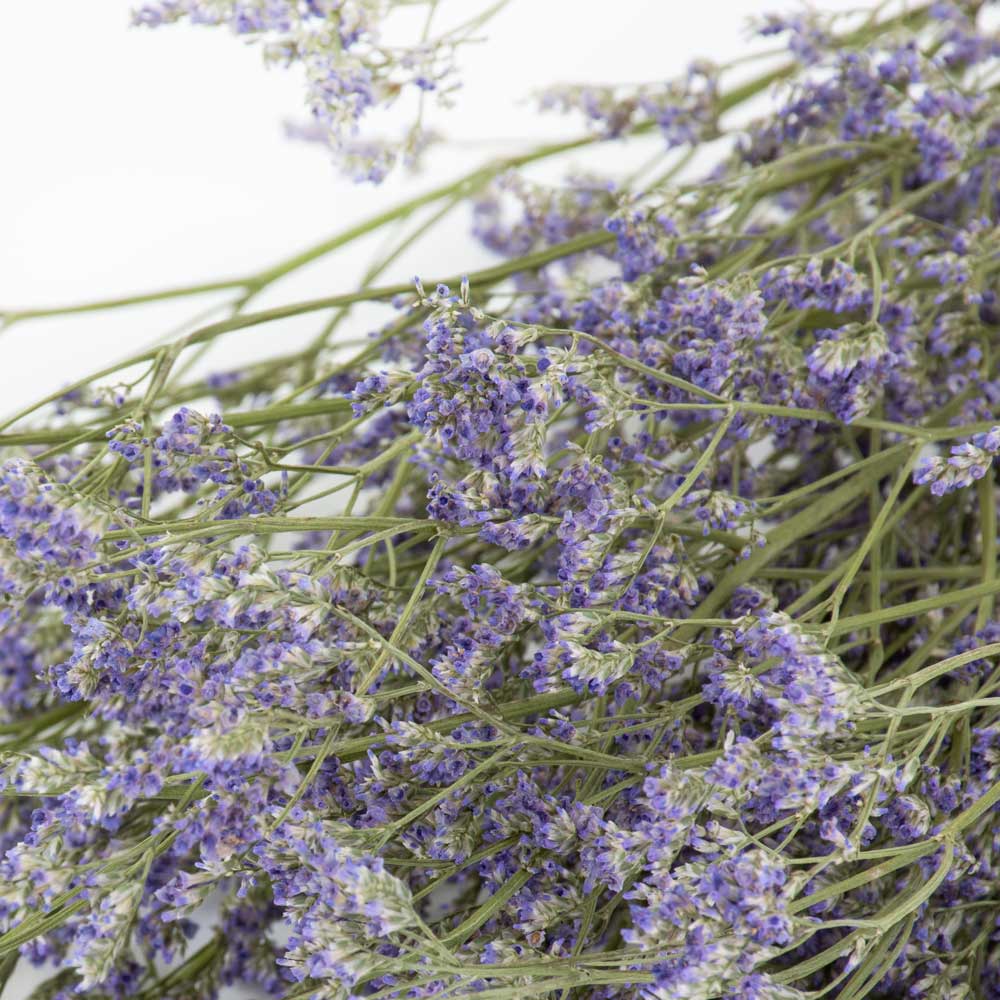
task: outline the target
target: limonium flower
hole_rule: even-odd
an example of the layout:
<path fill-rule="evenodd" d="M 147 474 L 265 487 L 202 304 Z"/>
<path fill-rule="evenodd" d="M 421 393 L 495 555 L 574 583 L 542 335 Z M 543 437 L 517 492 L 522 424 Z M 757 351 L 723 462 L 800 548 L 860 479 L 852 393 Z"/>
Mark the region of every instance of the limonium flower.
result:
<path fill-rule="evenodd" d="M 412 4 L 398 0 L 157 0 L 134 7 L 134 24 L 152 28 L 184 21 L 194 25 L 225 27 L 248 42 L 259 42 L 266 62 L 300 70 L 306 82 L 306 106 L 311 118 L 306 126 L 290 124 L 287 130 L 292 137 L 317 140 L 329 146 L 345 170 L 357 180 L 379 183 L 401 158 L 413 162 L 433 137 L 420 123 L 419 107 L 428 96 L 447 106 L 458 83 L 454 54 L 492 14 L 495 8 L 483 5 L 461 24 L 435 34 L 419 33 L 404 46 L 385 41 L 383 28 L 390 27 L 395 13 Z M 413 95 L 417 107 L 412 124 L 398 142 L 361 132 L 361 122 L 373 112 L 394 105 L 404 93 Z M 428 27 L 440 0 L 422 2 Z"/>
<path fill-rule="evenodd" d="M 630 84 L 561 83 L 541 96 L 543 110 L 585 120 L 581 137 L 511 154 L 248 276 L 119 300 L 3 312 L 3 324 L 222 290 L 228 314 L 92 375 L 6 420 L 0 432 L 0 976 L 34 965 L 48 1000 L 211 1000 L 230 987 L 291 1000 L 538 997 L 565 1000 L 794 1000 L 808 997 L 999 998 L 1000 639 L 996 465 L 1000 444 L 1000 48 L 988 4 L 955 0 L 842 13 L 763 13 L 749 29 L 754 64 L 696 60 L 677 77 Z M 139 25 L 185 22 L 229 30 L 304 73 L 312 127 L 353 170 L 374 181 L 424 142 L 415 127 L 393 140 L 368 130 L 378 109 L 410 96 L 450 94 L 454 48 L 486 25 L 488 6 L 446 29 L 435 3 L 179 0 L 138 6 Z M 401 220 L 411 220 L 364 287 L 257 311 L 254 299 L 300 268 Z M 437 215 L 458 204 L 488 266 L 445 275 L 421 238 Z M 608 142 L 644 150 L 641 172 L 581 172 L 573 151 Z M 422 9 L 424 33 L 399 46 L 382 41 L 402 7 Z M 378 279 L 404 248 L 422 255 L 422 278 Z M 262 356 L 236 350 L 242 330 L 274 330 Z M 317 326 L 305 346 L 282 336 L 288 318 Z"/>

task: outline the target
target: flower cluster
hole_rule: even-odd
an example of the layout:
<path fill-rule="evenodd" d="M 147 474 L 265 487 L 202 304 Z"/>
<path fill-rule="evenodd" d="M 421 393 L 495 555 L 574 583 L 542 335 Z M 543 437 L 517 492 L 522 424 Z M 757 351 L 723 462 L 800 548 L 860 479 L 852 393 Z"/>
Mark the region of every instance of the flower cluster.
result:
<path fill-rule="evenodd" d="M 131 420 L 108 431 L 109 449 L 118 454 L 137 472 L 143 472 L 143 479 L 136 489 L 139 504 L 148 496 L 149 501 L 172 492 L 195 493 L 203 484 L 212 483 L 220 487 L 214 497 L 222 518 L 234 518 L 245 514 L 273 512 L 281 493 L 264 485 L 264 477 L 268 469 L 266 457 L 241 455 L 237 449 L 237 438 L 217 413 L 206 416 L 182 406 L 162 427 L 147 436 L 137 421 Z M 146 478 L 144 471 L 148 459 L 150 475 Z"/>
<path fill-rule="evenodd" d="M 937 497 L 966 487 L 992 474 L 993 461 L 1000 451 L 1000 426 L 996 426 L 987 431 L 976 434 L 968 441 L 951 447 L 949 456 L 946 460 L 934 455 L 923 461 L 914 474 L 914 482 L 929 486 L 931 493 Z"/>
<path fill-rule="evenodd" d="M 655 123 L 670 146 L 679 146 L 698 142 L 713 137 L 718 113 L 717 68 L 707 61 L 699 61 L 692 64 L 683 78 L 632 89 L 618 87 L 577 84 L 549 88 L 541 94 L 539 102 L 542 110 L 582 113 L 591 127 L 604 137 L 615 137 Z"/>
<path fill-rule="evenodd" d="M 300 69 L 306 80 L 306 105 L 312 117 L 307 127 L 289 126 L 290 135 L 324 142 L 354 179 L 380 183 L 401 157 L 412 163 L 432 136 L 416 122 L 397 143 L 359 134 L 361 122 L 372 113 L 396 103 L 402 94 L 412 94 L 419 104 L 428 96 L 447 106 L 456 87 L 455 51 L 492 13 L 487 7 L 459 27 L 400 46 L 382 39 L 397 10 L 409 4 L 396 0 L 159 0 L 140 5 L 133 11 L 134 24 L 152 28 L 185 20 L 195 25 L 223 25 L 246 40 L 260 42 L 266 62 Z M 425 0 L 426 19 L 438 4 Z"/>
<path fill-rule="evenodd" d="M 765 19 L 759 33 L 786 38 L 792 58 L 730 85 L 729 69 L 698 62 L 680 81 L 621 90 L 584 86 L 551 92 L 547 104 L 587 115 L 592 135 L 484 168 L 358 227 L 368 233 L 423 207 L 467 197 L 473 233 L 494 260 L 461 282 L 400 284 L 253 313 L 254 280 L 224 320 L 92 377 L 0 430 L 0 967 L 32 963 L 53 973 L 37 994 L 53 1000 L 216 999 L 228 985 L 290 1000 L 559 997 L 563 1000 L 801 1000 L 804 996 L 1000 998 L 998 503 L 995 458 L 1000 451 L 998 43 L 972 0 L 840 19 L 812 13 Z M 319 123 L 344 153 L 357 120 L 403 88 L 443 88 L 442 47 L 390 52 L 375 36 L 391 2 L 177 2 L 144 5 L 139 20 L 225 24 L 306 70 Z M 330 311 L 309 344 L 204 378 L 192 362 L 236 330 Z M 541 183 L 530 164 L 586 143 L 658 142 L 661 159 L 640 174 Z M 768 93 L 771 112 L 731 127 L 728 112 Z M 373 333 L 349 304 L 380 302 L 385 322 Z M 279 277 L 348 242 L 345 237 L 278 267 Z"/>

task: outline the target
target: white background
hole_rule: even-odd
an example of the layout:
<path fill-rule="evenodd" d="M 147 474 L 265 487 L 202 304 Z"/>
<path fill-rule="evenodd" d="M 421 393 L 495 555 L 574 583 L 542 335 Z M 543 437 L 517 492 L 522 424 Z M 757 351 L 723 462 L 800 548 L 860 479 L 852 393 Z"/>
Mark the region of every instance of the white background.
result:
<path fill-rule="evenodd" d="M 62 304 L 250 273 L 385 206 L 458 174 L 486 157 L 517 152 L 543 140 L 579 135 L 580 123 L 534 115 L 525 96 L 547 84 L 566 81 L 623 82 L 662 80 L 680 73 L 692 58 L 709 53 L 719 63 L 746 52 L 746 19 L 763 8 L 752 0 L 515 0 L 489 26 L 490 43 L 466 50 L 458 110 L 433 121 L 457 142 L 433 158 L 423 176 L 396 178 L 380 189 L 359 187 L 337 176 L 320 147 L 287 142 L 281 124 L 301 111 L 302 92 L 297 75 L 262 68 L 259 53 L 220 30 L 177 26 L 152 31 L 129 28 L 129 4 L 121 0 L 0 1 L 0 309 Z M 73 378 L 144 346 L 208 303 L 200 300 L 20 324 L 0 334 L 0 417 Z M 348 253 L 274 289 L 261 305 L 349 289 L 368 259 Z M 431 240 L 384 278 L 404 281 L 416 271 L 429 276 L 481 263 L 482 256 L 466 250 L 454 229 L 450 237 Z M 254 343 L 284 335 L 271 328 L 226 346 L 230 365 Z M 20 1000 L 29 990 L 21 973 L 4 992 L 4 1000 Z M 613 145 L 604 148 L 602 165 L 613 169 L 621 152 Z M 826 1 L 826 8 L 856 6 L 843 0 Z"/>

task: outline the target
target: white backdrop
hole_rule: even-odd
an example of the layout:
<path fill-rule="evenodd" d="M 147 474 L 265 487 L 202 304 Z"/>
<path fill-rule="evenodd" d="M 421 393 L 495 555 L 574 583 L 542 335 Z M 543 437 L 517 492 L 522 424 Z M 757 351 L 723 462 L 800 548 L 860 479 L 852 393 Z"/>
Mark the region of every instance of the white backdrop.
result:
<path fill-rule="evenodd" d="M 580 134 L 580 122 L 534 116 L 525 96 L 546 84 L 563 81 L 626 82 L 661 79 L 680 73 L 693 57 L 707 53 L 720 62 L 746 52 L 746 19 L 762 7 L 753 0 L 513 0 L 489 27 L 490 42 L 466 50 L 459 108 L 434 122 L 459 142 L 434 158 L 422 177 L 395 178 L 380 189 L 356 186 L 336 175 L 321 148 L 285 141 L 281 122 L 301 110 L 301 85 L 296 75 L 262 68 L 258 52 L 227 36 L 227 32 L 179 26 L 152 31 L 129 29 L 127 0 L 51 0 L 27 3 L 1 0 L 0 16 L 0 310 L 80 301 L 252 272 L 406 195 L 431 186 L 491 155 L 514 152 L 543 140 Z M 0 416 L 159 336 L 197 309 L 189 302 L 19 324 L 0 334 Z M 273 290 L 261 304 L 347 290 L 367 261 L 355 257 L 326 263 Z M 474 266 L 482 259 L 463 250 L 454 233 L 429 242 L 385 277 L 392 281 Z M 26 997 L 31 971 L 21 971 L 4 993 L 4 1000 Z M 827 7 L 865 6 L 865 0 L 824 0 Z M 254 340 L 247 338 L 230 348 L 229 363 Z M 609 145 L 599 154 L 613 167 L 617 148 Z"/>

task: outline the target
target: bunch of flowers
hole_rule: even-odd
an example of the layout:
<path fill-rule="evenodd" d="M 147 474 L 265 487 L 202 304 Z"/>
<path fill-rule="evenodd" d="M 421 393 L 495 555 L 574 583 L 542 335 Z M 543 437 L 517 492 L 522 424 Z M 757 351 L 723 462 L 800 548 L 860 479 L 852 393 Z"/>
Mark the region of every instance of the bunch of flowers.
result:
<path fill-rule="evenodd" d="M 35 1000 L 208 1000 L 233 983 L 288 1000 L 542 997 L 563 1000 L 791 1000 L 808 997 L 1000 998 L 1000 649 L 996 458 L 1000 447 L 1000 43 L 980 2 L 961 0 L 846 17 L 766 17 L 756 30 L 789 43 L 759 76 L 701 61 L 679 81 L 628 88 L 561 87 L 542 103 L 587 117 L 587 136 L 492 163 L 265 270 L 242 278 L 81 307 L 7 312 L 5 321 L 228 289 L 228 316 L 80 381 L 3 423 L 0 486 L 0 982 L 22 961 L 48 969 Z M 145 5 L 142 23 L 191 18 L 259 36 L 306 67 L 314 109 L 336 141 L 394 79 L 418 65 L 375 47 L 374 26 L 390 2 L 205 2 Z M 468 199 L 474 233 L 498 258 L 478 273 L 380 286 L 254 312 L 252 298 L 291 272 L 390 222 L 430 220 L 455 199 Z M 252 327 L 306 314 L 318 319 L 312 342 L 204 377 L 186 361 Z M 530 164 L 609 140 L 657 146 L 661 159 L 630 179 L 575 174 L 560 188 L 539 183 Z M 384 323 L 360 343 L 347 336 L 357 302 L 382 303 Z M 733 117 L 748 101 L 770 101 L 758 119 Z"/>

